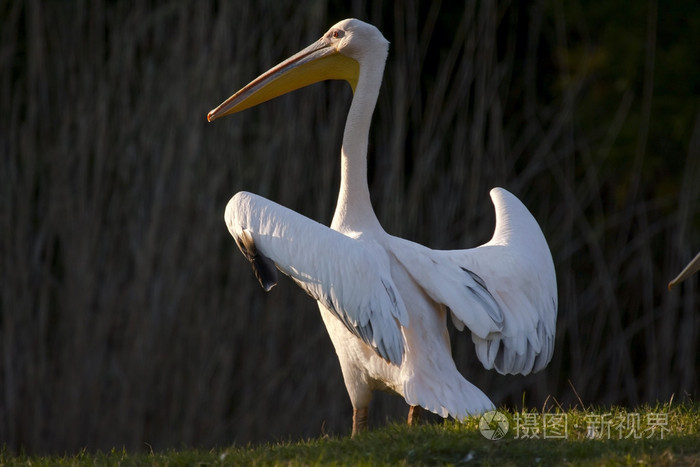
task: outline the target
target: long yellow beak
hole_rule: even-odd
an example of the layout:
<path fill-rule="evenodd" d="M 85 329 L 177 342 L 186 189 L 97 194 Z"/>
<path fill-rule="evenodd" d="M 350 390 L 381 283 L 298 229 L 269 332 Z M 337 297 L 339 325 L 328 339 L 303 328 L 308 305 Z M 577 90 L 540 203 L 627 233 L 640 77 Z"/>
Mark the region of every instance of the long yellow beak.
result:
<path fill-rule="evenodd" d="M 208 113 L 207 118 L 210 122 L 218 118 L 241 111 L 300 88 L 324 80 L 345 80 L 349 82 L 354 92 L 359 75 L 359 63 L 355 60 L 340 54 L 327 38 L 322 38 L 264 73 L 251 82 Z"/>

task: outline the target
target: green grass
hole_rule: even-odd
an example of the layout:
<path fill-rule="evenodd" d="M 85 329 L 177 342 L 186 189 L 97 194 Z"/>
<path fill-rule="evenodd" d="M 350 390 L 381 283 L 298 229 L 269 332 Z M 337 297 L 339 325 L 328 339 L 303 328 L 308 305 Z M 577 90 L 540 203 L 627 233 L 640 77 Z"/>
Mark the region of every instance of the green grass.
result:
<path fill-rule="evenodd" d="M 131 453 L 117 449 L 107 452 L 89 453 L 84 451 L 74 456 L 15 456 L 6 451 L 0 452 L 0 465 L 230 465 L 263 465 L 280 464 L 303 465 L 401 465 L 661 465 L 700 465 L 700 404 L 676 406 L 662 405 L 654 407 L 647 406 L 632 410 L 621 408 L 539 412 L 533 411 L 515 413 L 501 409 L 509 423 L 509 431 L 499 440 L 487 440 L 480 432 L 478 418 L 462 423 L 452 421 L 411 427 L 401 424 L 393 424 L 371 430 L 354 439 L 326 437 L 298 442 L 285 442 L 256 446 L 219 448 L 206 451 L 188 449 L 146 453 Z"/>

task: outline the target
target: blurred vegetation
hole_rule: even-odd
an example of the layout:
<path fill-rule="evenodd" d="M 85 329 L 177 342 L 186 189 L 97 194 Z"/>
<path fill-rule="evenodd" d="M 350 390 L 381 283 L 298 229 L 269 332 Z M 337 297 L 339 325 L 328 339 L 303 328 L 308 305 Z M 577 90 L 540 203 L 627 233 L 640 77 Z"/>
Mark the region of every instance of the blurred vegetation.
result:
<path fill-rule="evenodd" d="M 135 466 L 208 465 L 278 465 L 301 466 L 338 465 L 459 465 L 465 464 L 529 466 L 534 464 L 553 465 L 620 465 L 695 466 L 700 458 L 700 447 L 696 441 L 700 424 L 697 405 L 676 405 L 672 407 L 665 406 L 645 406 L 629 410 L 618 407 L 579 409 L 563 412 L 553 409 L 542 412 L 536 410 L 500 411 L 508 419 L 508 430 L 502 439 L 487 440 L 480 431 L 480 419 L 470 419 L 465 423 L 451 422 L 413 426 L 395 423 L 366 432 L 355 438 L 320 437 L 293 442 L 284 440 L 256 445 L 217 447 L 208 450 L 178 449 L 172 448 L 144 453 L 135 453 L 120 449 L 91 453 L 83 450 L 76 454 L 59 456 L 15 455 L 0 449 L 0 463 L 7 467 L 31 465 L 40 467 L 57 465 L 86 466 L 131 465 Z M 544 419 L 549 419 L 545 428 Z"/>
<path fill-rule="evenodd" d="M 81 448 L 207 446 L 349 432 L 350 408 L 334 352 L 314 304 L 288 280 L 265 295 L 227 233 L 221 217 L 228 198 L 241 189 L 256 192 L 324 223 L 330 222 L 338 189 L 338 153 L 351 90 L 342 82 L 315 85 L 215 124 L 206 124 L 206 112 L 263 71 L 313 41 L 337 21 L 351 15 L 377 25 L 392 44 L 371 135 L 370 184 L 375 209 L 387 231 L 438 248 L 467 248 L 487 241 L 494 226 L 488 190 L 501 185 L 521 198 L 539 221 L 551 246 L 558 277 L 560 303 L 555 356 L 546 371 L 528 377 L 502 376 L 480 368 L 467 335 L 453 334 L 453 349 L 459 368 L 498 404 L 540 406 L 552 396 L 561 403 L 632 404 L 698 397 L 700 287 L 697 276 L 670 293 L 665 286 L 700 247 L 700 7 L 690 2 L 562 1 L 373 2 L 273 1 L 207 2 L 172 0 L 154 2 L 20 0 L 0 3 L 0 445 L 29 452 L 74 452 Z M 374 425 L 406 416 L 403 400 L 378 395 L 372 409 Z"/>

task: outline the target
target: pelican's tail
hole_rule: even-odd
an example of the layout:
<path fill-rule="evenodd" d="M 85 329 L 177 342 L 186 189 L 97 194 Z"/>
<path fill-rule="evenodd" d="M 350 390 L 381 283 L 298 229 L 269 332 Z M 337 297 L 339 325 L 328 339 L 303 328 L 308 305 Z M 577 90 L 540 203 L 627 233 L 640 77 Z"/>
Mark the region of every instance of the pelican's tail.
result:
<path fill-rule="evenodd" d="M 436 374 L 426 374 L 417 368 L 402 368 L 402 374 L 406 374 L 403 387 L 405 400 L 410 405 L 417 405 L 443 417 L 450 416 L 458 420 L 463 420 L 468 417 L 477 416 L 485 412 L 495 409 L 494 405 L 488 397 L 479 389 L 463 377 L 453 365 L 452 371 L 440 371 L 440 379 L 436 379 Z"/>

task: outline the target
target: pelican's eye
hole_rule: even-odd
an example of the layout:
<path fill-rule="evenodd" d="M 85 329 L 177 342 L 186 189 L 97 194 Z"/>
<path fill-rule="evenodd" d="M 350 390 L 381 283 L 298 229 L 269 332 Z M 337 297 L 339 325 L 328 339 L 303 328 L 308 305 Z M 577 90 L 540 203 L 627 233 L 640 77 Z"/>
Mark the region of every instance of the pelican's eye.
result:
<path fill-rule="evenodd" d="M 340 30 L 335 30 L 330 33 L 332 38 L 337 39 L 342 38 L 344 35 L 344 31 Z"/>

